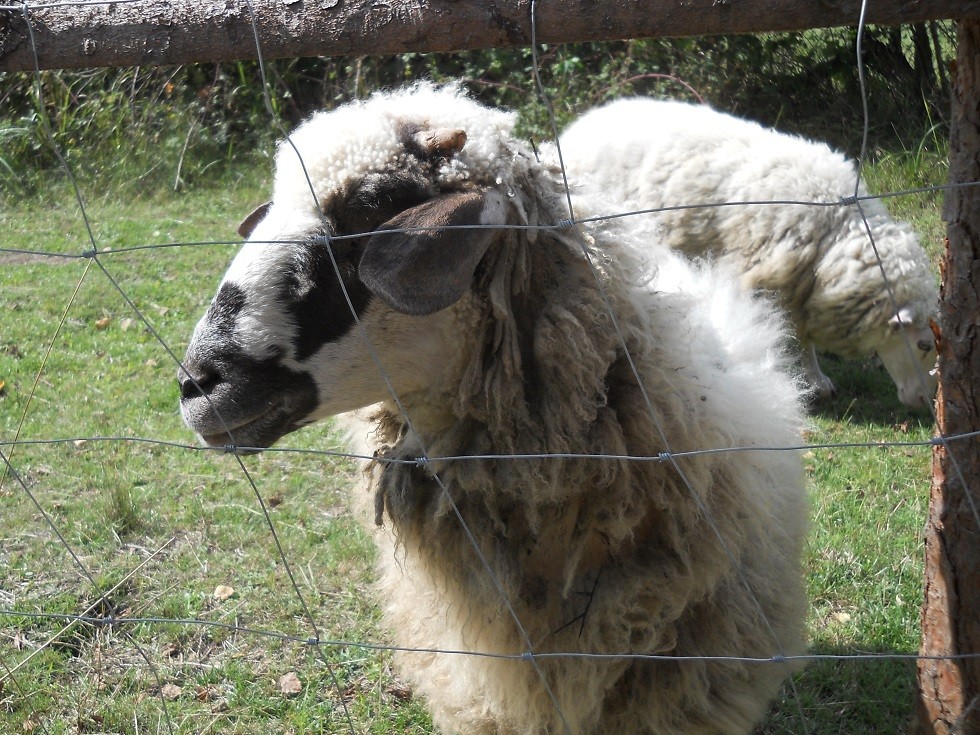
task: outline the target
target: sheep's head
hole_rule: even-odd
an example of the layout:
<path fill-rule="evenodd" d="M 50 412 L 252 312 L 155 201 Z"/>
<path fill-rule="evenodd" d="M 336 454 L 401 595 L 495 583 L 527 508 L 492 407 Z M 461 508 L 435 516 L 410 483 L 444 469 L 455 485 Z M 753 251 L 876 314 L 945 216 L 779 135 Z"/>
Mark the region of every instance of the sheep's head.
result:
<path fill-rule="evenodd" d="M 903 404 L 913 407 L 928 407 L 935 397 L 938 381 L 936 374 L 937 352 L 933 332 L 929 326 L 920 326 L 922 319 L 916 319 L 916 314 L 908 308 L 903 308 L 888 322 L 889 333 L 877 348 L 876 352 L 896 386 L 899 399 Z"/>
<path fill-rule="evenodd" d="M 507 196 L 496 189 L 494 178 L 469 173 L 462 152 L 468 140 L 463 127 L 432 126 L 428 112 L 413 114 L 412 96 L 403 94 L 401 102 L 383 97 L 388 107 L 370 101 L 313 117 L 279 148 L 273 201 L 252 213 L 239 230 L 248 239 L 228 269 L 207 311 L 195 329 L 178 375 L 183 419 L 209 445 L 263 448 L 311 421 L 388 399 L 391 389 L 400 394 L 428 388 L 451 363 L 465 302 L 478 266 L 497 234 L 493 229 L 439 229 L 435 228 L 503 224 L 508 216 Z M 464 124 L 480 114 L 500 115 L 449 92 L 424 87 L 422 96 L 448 97 L 465 111 Z M 387 385 L 376 360 L 384 367 Z"/>
<path fill-rule="evenodd" d="M 866 274 L 871 286 L 878 293 L 877 306 L 867 312 L 873 324 L 868 330 L 868 346 L 877 354 L 896 387 L 899 400 L 910 407 L 923 408 L 932 405 L 938 385 L 936 340 L 931 326 L 938 317 L 939 294 L 932 265 L 913 228 L 908 223 L 892 221 L 880 200 L 870 200 L 864 204 L 869 223 L 854 219 L 861 238 L 865 237 L 869 225 L 877 241 L 876 253 L 865 247 L 865 258 L 869 267 Z M 881 267 L 885 270 L 889 283 L 887 291 L 881 286 Z M 884 248 L 880 257 L 877 248 Z"/>

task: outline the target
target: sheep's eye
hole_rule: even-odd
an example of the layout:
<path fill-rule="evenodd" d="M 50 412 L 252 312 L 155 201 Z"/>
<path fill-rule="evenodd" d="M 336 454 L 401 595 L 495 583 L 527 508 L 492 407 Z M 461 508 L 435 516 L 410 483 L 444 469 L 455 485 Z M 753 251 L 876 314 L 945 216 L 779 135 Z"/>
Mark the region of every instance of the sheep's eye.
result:
<path fill-rule="evenodd" d="M 932 343 L 928 340 L 923 339 L 918 341 L 917 344 L 918 348 L 924 352 L 929 352 L 932 348 Z"/>
<path fill-rule="evenodd" d="M 329 245 L 330 249 L 338 263 L 347 261 L 354 257 L 362 244 L 364 239 L 362 236 L 357 238 L 346 238 L 331 240 Z"/>
<path fill-rule="evenodd" d="M 370 232 L 399 212 L 429 199 L 435 194 L 432 184 L 417 171 L 390 171 L 369 175 L 355 187 L 337 207 L 336 215 L 338 234 L 358 234 Z"/>

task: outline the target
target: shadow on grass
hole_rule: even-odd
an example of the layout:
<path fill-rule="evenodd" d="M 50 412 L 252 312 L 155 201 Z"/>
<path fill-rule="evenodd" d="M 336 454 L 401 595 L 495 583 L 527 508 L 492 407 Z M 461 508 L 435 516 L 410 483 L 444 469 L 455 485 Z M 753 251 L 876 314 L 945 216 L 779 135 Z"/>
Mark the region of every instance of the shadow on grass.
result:
<path fill-rule="evenodd" d="M 834 355 L 821 354 L 819 358 L 822 370 L 832 379 L 837 388 L 837 395 L 830 399 L 813 399 L 809 408 L 811 413 L 830 420 L 890 427 L 907 432 L 911 428 L 929 427 L 933 425 L 932 415 L 927 408 L 912 408 L 901 403 L 898 399 L 895 386 L 888 374 L 876 359 L 861 360 L 844 358 Z"/>
<path fill-rule="evenodd" d="M 906 732 L 914 711 L 916 684 L 916 662 L 911 659 L 877 658 L 829 658 L 810 661 L 783 689 L 779 701 L 773 705 L 764 723 L 754 731 L 753 735 L 900 735 Z M 819 656 L 854 656 L 857 652 L 816 644 L 809 653 Z M 886 656 L 896 652 L 871 649 L 860 654 Z"/>

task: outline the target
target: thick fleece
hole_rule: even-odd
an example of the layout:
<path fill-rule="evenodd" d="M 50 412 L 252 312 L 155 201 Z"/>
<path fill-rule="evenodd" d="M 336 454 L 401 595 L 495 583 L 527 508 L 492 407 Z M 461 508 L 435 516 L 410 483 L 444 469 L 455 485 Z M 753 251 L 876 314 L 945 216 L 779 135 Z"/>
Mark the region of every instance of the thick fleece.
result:
<path fill-rule="evenodd" d="M 406 648 L 480 652 L 513 657 L 403 652 L 397 662 L 444 732 L 470 735 L 587 734 L 685 735 L 749 733 L 790 669 L 785 663 L 736 661 L 726 657 L 769 659 L 802 651 L 805 604 L 799 558 L 807 514 L 799 456 L 764 448 L 798 444 L 802 422 L 800 392 L 782 344 L 786 329 L 769 304 L 748 296 L 723 271 L 692 265 L 650 241 L 651 233 L 631 222 L 558 229 L 549 227 L 567 217 L 560 180 L 512 136 L 513 117 L 483 107 L 456 90 L 421 85 L 313 116 L 280 148 L 272 205 L 231 267 L 209 311 L 195 330 L 184 365 L 182 412 L 189 425 L 211 444 L 229 443 L 216 429 L 220 414 L 232 440 L 244 435 L 260 447 L 319 417 L 339 414 L 357 453 L 371 456 L 353 498 L 379 542 L 379 589 L 395 643 Z M 348 326 L 350 308 L 321 314 L 322 342 L 312 347 L 301 318 L 309 311 L 309 256 L 323 233 L 340 238 L 352 218 L 375 232 L 360 242 L 359 260 L 337 253 L 345 293 L 369 295 L 348 300 L 359 320 Z M 490 229 L 461 230 L 444 239 L 423 228 L 418 240 L 382 232 L 429 218 L 433 210 L 454 224 L 462 211 Z M 312 381 L 316 406 L 249 395 L 269 372 L 279 395 Z M 439 259 L 403 278 L 399 247 L 414 252 L 430 241 L 440 243 Z M 427 199 L 373 221 L 361 207 L 370 188 L 368 212 L 388 206 L 424 179 Z M 432 159 L 415 149 L 419 134 L 447 142 Z M 730 447 L 759 449 L 669 457 L 663 453 Z M 457 264 L 468 260 L 475 243 L 484 253 L 460 281 Z M 512 453 L 597 455 L 604 457 L 494 458 Z M 577 215 L 602 209 L 581 197 Z M 323 272 L 317 277 L 339 291 L 338 278 Z M 262 324 L 282 328 L 276 342 Z M 321 210 L 312 209 L 307 175 Z M 452 271 L 452 280 L 427 272 Z M 458 297 L 442 309 L 448 291 Z"/>
<path fill-rule="evenodd" d="M 920 406 L 932 401 L 937 381 L 930 375 L 936 356 L 929 320 L 938 309 L 938 283 L 926 255 L 909 225 L 893 221 L 879 199 L 863 200 L 860 205 L 838 206 L 842 198 L 853 196 L 858 179 L 854 164 L 827 145 L 788 135 L 699 105 L 639 98 L 617 100 L 582 116 L 562 134 L 559 145 L 570 178 L 638 209 L 669 208 L 657 214 L 666 244 L 688 255 L 712 258 L 736 269 L 747 287 L 773 292 L 787 312 L 808 355 L 811 383 L 824 395 L 834 388 L 819 369 L 812 348 L 854 358 L 878 352 L 905 403 Z M 783 202 L 821 202 L 835 206 L 809 206 L 789 203 L 690 208 L 694 205 L 768 201 Z M 885 275 L 895 292 L 892 303 L 861 211 L 869 224 Z M 863 182 L 856 193 L 868 196 Z"/>

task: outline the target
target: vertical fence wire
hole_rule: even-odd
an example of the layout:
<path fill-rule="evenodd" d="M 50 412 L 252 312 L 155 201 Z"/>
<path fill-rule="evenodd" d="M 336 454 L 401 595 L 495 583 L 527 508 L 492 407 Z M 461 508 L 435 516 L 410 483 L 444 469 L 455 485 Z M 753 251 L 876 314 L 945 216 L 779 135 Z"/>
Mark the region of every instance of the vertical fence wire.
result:
<path fill-rule="evenodd" d="M 709 509 L 671 450 L 672 442 L 658 412 L 650 398 L 647 388 L 630 350 L 614 309 L 604 289 L 600 276 L 580 230 L 575 231 L 584 257 L 589 267 L 617 338 L 638 387 L 650 419 L 655 428 L 671 466 L 678 475 L 688 494 L 699 510 L 732 566 L 739 582 L 748 594 L 757 614 L 762 620 L 777 652 L 775 658 L 784 659 L 788 653 L 786 642 L 780 639 L 775 630 L 735 554 L 721 532 Z M 560 136 L 553 106 L 540 76 L 537 57 L 535 0 L 531 0 L 531 38 L 533 58 L 532 73 L 539 94 L 547 109 L 562 177 L 569 217 L 574 221 L 575 213 L 567 174 L 561 152 Z M 809 729 L 795 685 L 791 682 L 794 692 L 793 700 L 797 708 L 802 735 L 809 735 Z"/>

